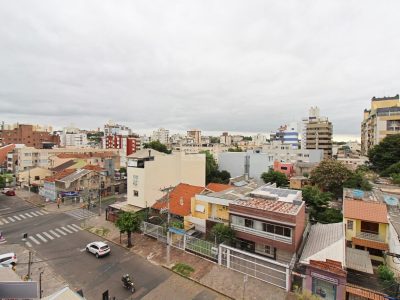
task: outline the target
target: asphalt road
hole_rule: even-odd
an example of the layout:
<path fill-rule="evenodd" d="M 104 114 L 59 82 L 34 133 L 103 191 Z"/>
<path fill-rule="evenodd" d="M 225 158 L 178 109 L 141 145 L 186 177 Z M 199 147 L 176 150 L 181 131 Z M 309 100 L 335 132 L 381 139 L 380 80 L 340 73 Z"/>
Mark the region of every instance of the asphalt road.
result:
<path fill-rule="evenodd" d="M 169 271 L 155 265 L 117 245 L 108 242 L 111 249 L 111 255 L 99 259 L 85 251 L 85 247 L 89 242 L 101 240 L 99 237 L 79 228 L 82 220 L 78 220 L 79 215 L 69 215 L 65 213 L 47 213 L 40 208 L 31 205 L 16 197 L 11 197 L 0 195 L 0 228 L 8 243 L 14 243 L 23 245 L 35 252 L 35 259 L 44 260 L 52 267 L 54 271 L 65 279 L 73 289 L 82 289 L 87 299 L 100 299 L 103 292 L 108 290 L 110 296 L 118 299 L 129 299 L 152 298 L 151 295 L 162 295 L 163 282 L 166 287 L 174 274 Z M 215 299 L 221 296 L 208 289 L 198 285 L 184 278 L 185 281 L 181 288 L 172 292 L 168 290 L 168 295 L 163 295 L 162 299 Z M 126 273 L 131 274 L 136 286 L 136 291 L 133 295 L 121 285 L 121 276 Z M 28 239 L 23 242 L 22 237 L 24 233 L 28 233 Z"/>

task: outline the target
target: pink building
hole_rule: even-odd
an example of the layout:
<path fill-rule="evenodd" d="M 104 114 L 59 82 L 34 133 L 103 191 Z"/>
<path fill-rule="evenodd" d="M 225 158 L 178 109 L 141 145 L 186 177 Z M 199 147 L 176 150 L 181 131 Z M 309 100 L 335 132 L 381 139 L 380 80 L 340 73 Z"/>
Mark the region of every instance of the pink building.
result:
<path fill-rule="evenodd" d="M 275 162 L 274 160 L 274 171 L 282 173 L 286 175 L 288 179 L 289 178 L 291 177 L 295 174 L 294 165 L 295 164 L 289 163 L 283 163 L 276 160 Z"/>

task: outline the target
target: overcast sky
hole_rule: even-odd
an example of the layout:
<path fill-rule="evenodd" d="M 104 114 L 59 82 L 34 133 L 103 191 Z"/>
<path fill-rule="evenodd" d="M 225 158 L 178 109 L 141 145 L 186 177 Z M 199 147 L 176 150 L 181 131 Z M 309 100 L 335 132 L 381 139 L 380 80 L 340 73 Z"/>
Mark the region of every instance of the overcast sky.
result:
<path fill-rule="evenodd" d="M 322 114 L 332 120 L 335 135 L 359 136 L 363 109 L 369 107 L 371 97 L 400 94 L 400 1 L 279 0 L 273 1 L 198 0 L 166 1 L 120 1 L 29 0 L 25 1 L 0 1 L 0 120 L 10 123 L 37 123 L 63 127 L 72 123 L 81 128 L 92 129 L 99 127 L 109 120 L 128 125 L 140 133 L 158 127 L 165 127 L 172 131 L 199 128 L 205 131 L 268 132 L 275 130 L 280 125 L 306 117 L 310 106 L 319 106 Z"/>

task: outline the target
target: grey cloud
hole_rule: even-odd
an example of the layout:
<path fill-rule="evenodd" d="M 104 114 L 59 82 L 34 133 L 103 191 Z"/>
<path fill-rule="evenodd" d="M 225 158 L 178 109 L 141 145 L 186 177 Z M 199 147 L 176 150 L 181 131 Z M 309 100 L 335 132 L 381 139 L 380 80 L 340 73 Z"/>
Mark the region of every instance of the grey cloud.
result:
<path fill-rule="evenodd" d="M 2 120 L 9 122 L 51 123 L 60 127 L 73 123 L 84 128 L 97 128 L 109 119 L 129 124 L 135 129 L 147 129 L 161 126 L 179 130 L 195 127 L 208 131 L 223 131 L 264 132 L 274 130 L 280 125 L 306 116 L 310 106 L 319 105 L 322 114 L 328 116 L 333 123 L 335 134 L 359 135 L 363 108 L 368 107 L 371 96 L 393 95 L 399 93 L 398 79 L 400 74 L 398 63 L 400 23 L 397 15 L 400 5 L 396 0 L 377 4 L 373 1 L 363 1 L 363 6 L 357 1 L 174 1 L 80 1 L 2 1 L 0 9 L 0 107 Z"/>

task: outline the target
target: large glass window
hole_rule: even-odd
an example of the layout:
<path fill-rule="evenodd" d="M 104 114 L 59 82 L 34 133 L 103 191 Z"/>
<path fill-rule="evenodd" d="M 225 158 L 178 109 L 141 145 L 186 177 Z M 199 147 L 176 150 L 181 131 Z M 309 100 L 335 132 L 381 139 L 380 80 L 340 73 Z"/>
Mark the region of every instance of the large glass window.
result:
<path fill-rule="evenodd" d="M 334 300 L 336 299 L 336 295 L 337 285 L 334 284 L 321 279 L 315 278 L 313 276 L 312 283 L 312 290 L 313 294 L 320 296 L 322 299 L 329 300 Z"/>
<path fill-rule="evenodd" d="M 254 227 L 254 223 L 253 220 L 249 219 L 245 219 L 245 227 L 253 228 Z"/>
<path fill-rule="evenodd" d="M 361 221 L 361 232 L 376 234 L 379 234 L 379 223 L 375 223 L 369 222 Z"/>
<path fill-rule="evenodd" d="M 284 236 L 289 237 L 291 237 L 291 228 L 266 223 L 262 223 L 262 230 L 266 232 Z"/>

